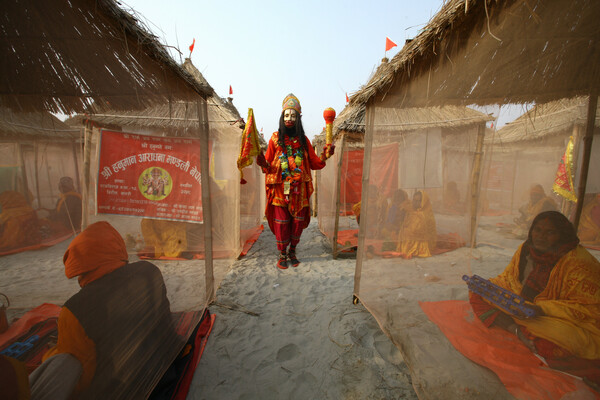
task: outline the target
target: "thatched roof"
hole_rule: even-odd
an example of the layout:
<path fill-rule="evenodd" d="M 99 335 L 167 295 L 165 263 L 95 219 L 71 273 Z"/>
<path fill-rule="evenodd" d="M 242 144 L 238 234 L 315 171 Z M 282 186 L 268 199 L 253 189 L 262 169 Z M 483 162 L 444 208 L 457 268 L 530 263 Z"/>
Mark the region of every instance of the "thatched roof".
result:
<path fill-rule="evenodd" d="M 381 73 L 350 100 L 350 104 L 365 104 L 373 99 L 386 100 L 398 106 L 409 96 L 412 106 L 432 104 L 476 104 L 544 102 L 588 94 L 600 86 L 597 64 L 600 59 L 600 30 L 596 28 L 600 19 L 600 2 L 596 0 L 531 0 L 527 1 L 507 0 L 449 0 L 415 39 L 411 41 L 382 69 Z M 423 77 L 421 85 L 408 93 L 407 88 L 419 77 Z"/>
<path fill-rule="evenodd" d="M 4 107 L 0 107 L 0 140 L 23 141 L 43 138 L 55 140 L 64 140 L 71 141 L 80 137 L 80 130 L 70 127 L 51 114 L 46 112 L 15 113 L 10 109 Z"/>
<path fill-rule="evenodd" d="M 570 130 L 575 125 L 585 126 L 587 117 L 588 97 L 578 97 L 570 99 L 565 99 L 537 105 L 527 112 L 512 122 L 506 125 L 497 131 L 497 139 L 504 143 L 523 141 L 536 140 L 543 137 L 560 134 L 564 134 L 566 130 Z M 600 108 L 596 113 L 596 126 L 600 126 Z"/>
<path fill-rule="evenodd" d="M 381 110 L 377 113 L 380 121 L 384 119 L 388 121 L 390 130 L 399 131 L 415 130 L 435 127 L 448 128 L 455 128 L 494 120 L 494 118 L 473 109 L 462 106 L 448 105 L 441 107 L 391 109 Z M 365 100 L 364 92 L 369 90 L 373 82 L 379 81 L 388 68 L 387 59 L 383 59 L 381 64 L 365 86 L 353 94 L 352 99 L 337 117 L 334 123 L 334 139 L 343 133 L 349 142 L 362 142 L 365 131 L 365 123 L 366 103 L 361 103 L 360 99 Z M 378 129 L 385 129 L 385 123 L 378 121 Z"/>
<path fill-rule="evenodd" d="M 83 120 L 89 119 L 106 126 L 132 126 L 176 129 L 183 128 L 198 129 L 198 110 L 195 102 L 174 101 L 164 104 L 155 105 L 141 110 L 120 111 L 108 110 L 101 112 L 75 116 L 66 121 L 72 126 L 81 124 Z M 210 86 L 201 73 L 196 68 L 189 59 L 186 59 L 182 67 L 199 83 L 211 89 L 207 100 L 209 125 L 237 125 L 241 124 L 239 112 L 231 102 L 218 96 Z"/>
<path fill-rule="evenodd" d="M 34 0 L 13 0 L 3 2 L 0 24 L 1 52 L 4 58 L 0 72 L 0 105 L 18 110 L 59 112 L 67 114 L 88 112 L 93 104 L 97 110 L 103 108 L 120 109 L 138 109 L 158 103 L 166 104 L 170 100 L 191 100 L 208 94 L 212 89 L 201 84 L 175 62 L 153 34 L 137 18 L 120 8 L 116 0 L 55 0 L 50 2 Z"/>

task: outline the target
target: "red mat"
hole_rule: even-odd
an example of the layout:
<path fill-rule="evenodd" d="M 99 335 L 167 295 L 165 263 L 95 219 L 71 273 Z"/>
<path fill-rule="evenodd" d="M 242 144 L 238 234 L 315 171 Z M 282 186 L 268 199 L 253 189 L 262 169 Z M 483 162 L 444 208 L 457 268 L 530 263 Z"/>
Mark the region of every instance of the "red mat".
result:
<path fill-rule="evenodd" d="M 513 335 L 499 328 L 488 329 L 474 315 L 468 301 L 451 300 L 453 301 L 421 302 L 420 306 L 431 321 L 435 323 L 458 351 L 471 360 L 495 372 L 509 392 L 518 399 L 527 400 L 536 400 L 545 399 L 558 400 L 563 398 L 578 399 L 600 398 L 600 394 L 594 391 L 579 378 L 549 368 L 538 358 L 532 353 Z"/>
<path fill-rule="evenodd" d="M 0 252 L 0 256 L 8 255 L 17 253 L 25 251 L 42 249 L 47 248 L 71 238 L 75 235 L 71 232 L 66 233 L 62 232 L 63 233 L 57 233 L 47 238 L 42 240 L 40 243 L 23 247 L 8 250 Z"/>

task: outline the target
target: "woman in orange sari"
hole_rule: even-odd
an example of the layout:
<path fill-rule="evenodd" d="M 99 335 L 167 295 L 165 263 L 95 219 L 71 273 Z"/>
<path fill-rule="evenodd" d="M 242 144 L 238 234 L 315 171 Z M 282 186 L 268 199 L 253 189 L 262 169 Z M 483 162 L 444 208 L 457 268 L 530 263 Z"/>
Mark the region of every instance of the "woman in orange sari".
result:
<path fill-rule="evenodd" d="M 0 214 L 0 251 L 9 251 L 36 244 L 41 241 L 40 227 L 36 212 L 28 203 L 24 195 L 19 192 L 13 191 L 6 191 L 0 194 L 0 206 L 2 211 Z"/>
<path fill-rule="evenodd" d="M 582 211 L 578 229 L 578 234 L 582 244 L 592 246 L 600 246 L 600 194 L 594 194 L 592 199 L 588 202 L 584 204 Z"/>
<path fill-rule="evenodd" d="M 430 201 L 428 195 L 423 191 L 416 191 L 413 197 L 412 206 L 405 218 L 404 223 L 398 237 L 398 243 L 396 251 L 403 257 L 409 259 L 413 257 L 431 257 L 431 252 L 435 249 L 437 235 L 435 219 Z"/>
<path fill-rule="evenodd" d="M 487 327 L 497 326 L 515 335 L 533 352 L 544 358 L 549 366 L 600 384 L 600 262 L 580 245 L 574 227 L 565 216 L 554 210 L 538 214 L 533 221 L 527 239 L 518 249 L 507 268 L 498 276 L 489 280 L 532 303 L 537 312 L 536 318 L 518 319 L 503 312 L 477 294 L 470 292 L 470 301 L 474 312 Z"/>

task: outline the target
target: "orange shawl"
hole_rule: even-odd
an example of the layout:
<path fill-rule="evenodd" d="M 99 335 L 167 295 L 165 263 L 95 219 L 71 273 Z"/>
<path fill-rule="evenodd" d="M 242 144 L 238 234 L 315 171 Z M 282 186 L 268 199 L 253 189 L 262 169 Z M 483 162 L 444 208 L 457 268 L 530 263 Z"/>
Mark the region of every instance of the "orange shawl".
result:
<path fill-rule="evenodd" d="M 79 275 L 79 283 L 81 287 L 125 265 L 129 259 L 124 241 L 120 235 L 108 222 L 100 221 L 89 226 L 83 231 L 72 241 L 64 255 L 63 260 L 65 267 L 65 274 L 69 279 Z"/>
<path fill-rule="evenodd" d="M 600 359 L 600 262 L 582 246 L 577 246 L 558 261 L 551 272 L 547 286 L 534 300 L 534 304 L 541 307 L 545 315 L 530 319 L 516 320 L 518 324 L 525 326 L 532 334 L 550 341 L 568 350 L 576 356 L 589 359 Z M 520 293 L 522 288 L 519 278 L 519 263 L 522 244 L 508 266 L 498 277 L 489 280 L 494 283 L 514 293 Z"/>

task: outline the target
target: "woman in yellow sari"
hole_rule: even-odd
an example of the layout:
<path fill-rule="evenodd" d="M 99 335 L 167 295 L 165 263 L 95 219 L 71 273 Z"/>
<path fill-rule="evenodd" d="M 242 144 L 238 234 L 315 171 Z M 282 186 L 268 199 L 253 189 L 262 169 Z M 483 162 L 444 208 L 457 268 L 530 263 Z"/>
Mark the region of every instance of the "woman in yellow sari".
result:
<path fill-rule="evenodd" d="M 529 193 L 530 198 L 528 203 L 520 207 L 519 211 L 520 216 L 514 219 L 515 224 L 517 225 L 513 232 L 518 237 L 522 239 L 524 238 L 528 231 L 534 218 L 540 213 L 546 211 L 556 211 L 557 207 L 556 202 L 551 197 L 546 195 L 543 187 L 539 184 L 535 184 L 531 186 Z"/>
<path fill-rule="evenodd" d="M 600 194 L 594 194 L 592 199 L 584 205 L 582 211 L 578 229 L 578 234 L 581 241 L 584 245 L 596 246 L 600 246 Z"/>
<path fill-rule="evenodd" d="M 413 196 L 412 207 L 408 212 L 405 218 L 404 223 L 398 237 L 398 243 L 396 251 L 403 257 L 409 259 L 413 257 L 431 257 L 431 252 L 435 249 L 437 235 L 435 218 L 433 213 L 432 208 L 428 195 L 423 191 L 416 191 Z"/>
<path fill-rule="evenodd" d="M 145 245 L 150 257 L 155 258 L 165 257 L 169 258 L 188 257 L 188 254 L 184 254 L 188 247 L 187 228 L 188 224 L 184 222 L 163 220 L 148 219 L 146 218 L 141 221 L 141 229 Z"/>
<path fill-rule="evenodd" d="M 8 251 L 32 245 L 37 244 L 41 241 L 40 227 L 36 212 L 28 203 L 24 195 L 19 192 L 13 191 L 6 191 L 0 194 L 0 207 L 2 212 L 0 214 L 0 251 Z"/>
<path fill-rule="evenodd" d="M 580 245 L 574 227 L 565 216 L 554 210 L 538 214 L 533 221 L 527 239 L 518 249 L 507 268 L 498 276 L 489 280 L 531 302 L 537 311 L 537 316 L 526 319 L 517 319 L 503 312 L 475 293 L 470 292 L 470 301 L 475 313 L 487 327 L 497 326 L 515 335 L 533 352 L 544 358 L 550 367 L 582 377 L 600 385 L 600 262 Z"/>

